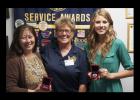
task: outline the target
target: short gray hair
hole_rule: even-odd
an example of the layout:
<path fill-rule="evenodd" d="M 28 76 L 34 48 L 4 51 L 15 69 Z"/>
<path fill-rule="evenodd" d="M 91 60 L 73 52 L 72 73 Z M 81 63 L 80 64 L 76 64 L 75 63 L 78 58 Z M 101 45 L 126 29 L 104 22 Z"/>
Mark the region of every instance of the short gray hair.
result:
<path fill-rule="evenodd" d="M 75 30 L 75 22 L 70 19 L 70 18 L 64 17 L 62 17 L 58 18 L 55 22 L 56 32 L 59 28 L 60 27 L 64 25 L 67 25 L 72 29 L 70 30 L 74 32 Z"/>

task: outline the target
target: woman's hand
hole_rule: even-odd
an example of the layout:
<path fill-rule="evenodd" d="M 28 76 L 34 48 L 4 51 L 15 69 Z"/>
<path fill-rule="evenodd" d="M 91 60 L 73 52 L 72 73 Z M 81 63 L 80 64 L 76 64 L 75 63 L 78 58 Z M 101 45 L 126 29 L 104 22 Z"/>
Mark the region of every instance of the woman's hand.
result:
<path fill-rule="evenodd" d="M 105 68 L 101 68 L 100 70 L 99 68 L 99 73 L 101 78 L 112 79 L 114 79 L 114 74 L 113 73 L 109 73 L 109 71 Z"/>
<path fill-rule="evenodd" d="M 46 88 L 42 86 L 42 84 L 40 85 L 40 89 L 36 91 L 39 92 L 51 92 L 52 90 L 52 85 L 49 85 L 47 88 L 46 90 Z"/>
<path fill-rule="evenodd" d="M 97 80 L 101 78 L 112 79 L 114 79 L 115 75 L 114 77 L 114 73 L 109 73 L 109 71 L 105 68 L 101 68 L 100 70 L 99 68 L 99 73 L 97 74 L 92 74 L 92 72 L 88 72 L 88 74 L 89 78 L 93 80 Z"/>
<path fill-rule="evenodd" d="M 40 90 L 40 88 L 41 84 L 37 84 L 39 85 L 34 89 L 28 89 L 28 92 L 38 92 L 36 91 Z"/>
<path fill-rule="evenodd" d="M 49 85 L 49 89 L 48 90 L 42 87 L 42 84 L 38 84 L 38 86 L 34 89 L 33 90 L 29 89 L 28 88 L 28 92 L 51 92 L 52 91 L 52 87 L 53 86 Z"/>
<path fill-rule="evenodd" d="M 100 70 L 99 68 L 99 73 L 101 78 L 107 77 L 107 76 L 109 73 L 107 69 L 105 68 L 101 68 Z"/>

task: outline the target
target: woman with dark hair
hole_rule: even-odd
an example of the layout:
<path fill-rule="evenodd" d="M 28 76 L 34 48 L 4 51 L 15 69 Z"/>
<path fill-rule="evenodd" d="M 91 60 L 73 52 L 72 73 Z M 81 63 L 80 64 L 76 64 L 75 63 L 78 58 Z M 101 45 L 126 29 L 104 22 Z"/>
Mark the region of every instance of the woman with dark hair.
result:
<path fill-rule="evenodd" d="M 123 91 L 122 86 L 120 79 L 123 78 L 133 76 L 133 65 L 127 50 L 124 44 L 120 39 L 116 38 L 116 34 L 113 28 L 113 21 L 110 15 L 105 9 L 101 8 L 102 9 L 97 9 L 97 10 L 94 14 L 92 20 L 91 18 L 91 23 L 90 32 L 87 39 L 88 43 L 88 44 L 86 47 L 87 53 L 88 51 L 88 56 L 92 71 L 95 67 L 99 66 L 101 69 L 98 68 L 98 73 L 95 74 L 89 73 L 89 75 L 92 80 L 89 89 L 90 87 L 90 92 L 121 92 Z M 123 71 L 119 71 L 120 66 L 120 62 L 124 68 L 124 70 Z"/>
<path fill-rule="evenodd" d="M 36 52 L 37 48 L 37 41 L 36 32 L 35 32 L 33 27 L 28 25 L 21 25 L 15 30 L 12 43 L 7 57 L 6 68 L 6 88 L 7 92 L 36 92 L 41 90 L 40 88 L 42 81 L 43 76 L 47 76 L 44 66 L 41 60 L 41 56 Z"/>

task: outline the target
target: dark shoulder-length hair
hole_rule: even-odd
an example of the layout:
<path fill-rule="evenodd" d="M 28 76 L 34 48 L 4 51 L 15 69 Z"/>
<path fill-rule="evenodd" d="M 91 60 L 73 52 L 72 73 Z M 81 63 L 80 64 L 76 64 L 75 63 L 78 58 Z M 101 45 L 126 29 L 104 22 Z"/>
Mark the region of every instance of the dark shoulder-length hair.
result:
<path fill-rule="evenodd" d="M 35 45 L 33 49 L 33 52 L 36 52 L 37 48 L 37 38 L 36 33 L 33 27 L 26 24 L 25 24 L 23 25 L 22 25 L 15 29 L 12 42 L 9 50 L 8 57 L 8 58 L 11 57 L 16 56 L 20 56 L 24 53 L 22 47 L 20 46 L 19 39 L 20 34 L 22 34 L 22 33 L 25 29 L 29 29 L 35 38 Z"/>

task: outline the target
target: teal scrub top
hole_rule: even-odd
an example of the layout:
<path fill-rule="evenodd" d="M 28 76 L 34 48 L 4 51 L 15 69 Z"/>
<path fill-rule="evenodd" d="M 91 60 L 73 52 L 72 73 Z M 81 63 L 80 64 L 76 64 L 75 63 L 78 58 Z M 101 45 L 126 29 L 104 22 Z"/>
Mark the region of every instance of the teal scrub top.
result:
<path fill-rule="evenodd" d="M 112 45 L 110 49 L 105 58 L 102 58 L 101 54 L 98 51 L 95 58 L 95 62 L 94 60 L 93 63 L 96 64 L 100 65 L 101 68 L 105 68 L 108 69 L 109 72 L 112 73 L 118 72 L 120 66 L 120 62 L 121 63 L 124 69 L 133 69 L 133 65 L 129 55 L 127 49 L 122 41 L 123 40 L 118 39 L 115 39 L 112 41 Z M 89 88 L 89 92 L 123 92 L 122 84 L 121 83 L 120 79 L 109 80 L 104 78 L 102 78 L 98 80 L 91 80 L 91 83 Z M 88 54 L 89 47 L 88 44 L 85 48 Z"/>

